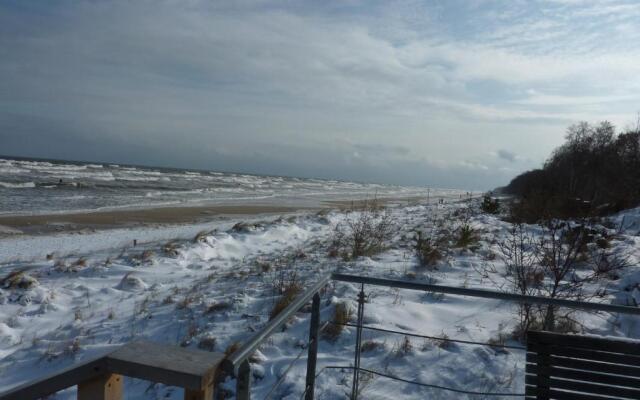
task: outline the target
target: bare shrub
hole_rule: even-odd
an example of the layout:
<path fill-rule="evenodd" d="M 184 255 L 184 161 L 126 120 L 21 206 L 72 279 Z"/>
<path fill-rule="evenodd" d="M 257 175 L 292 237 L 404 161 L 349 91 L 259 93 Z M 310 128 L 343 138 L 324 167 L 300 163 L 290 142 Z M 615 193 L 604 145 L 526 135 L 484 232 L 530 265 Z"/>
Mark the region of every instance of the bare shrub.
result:
<path fill-rule="evenodd" d="M 225 350 L 224 353 L 227 357 L 231 355 L 239 349 L 241 349 L 240 348 L 242 344 L 239 342 L 234 342 L 228 346 Z"/>
<path fill-rule="evenodd" d="M 29 289 L 33 287 L 38 285 L 38 281 L 34 278 L 26 273 L 26 271 L 21 270 L 17 270 L 11 272 L 5 277 L 0 280 L 0 287 L 7 289 Z"/>
<path fill-rule="evenodd" d="M 194 238 L 194 242 L 197 243 L 205 243 L 206 241 L 207 236 L 211 235 L 209 231 L 204 230 L 199 232 L 198 232 Z"/>
<path fill-rule="evenodd" d="M 389 238 L 391 234 L 391 218 L 389 213 L 375 200 L 366 200 L 362 202 L 361 206 L 352 206 L 351 210 L 348 212 L 344 221 L 336 225 L 329 251 L 329 256 L 340 256 L 346 260 L 354 259 L 363 256 L 370 256 L 380 252 L 385 249 L 385 243 Z"/>
<path fill-rule="evenodd" d="M 605 247 L 598 245 L 596 249 L 591 249 L 590 262 L 595 277 L 605 277 L 609 279 L 615 280 L 619 279 L 619 271 L 630 266 L 630 263 L 628 255 L 616 253 L 610 250 L 609 246 Z"/>
<path fill-rule="evenodd" d="M 465 222 L 458 228 L 457 232 L 457 236 L 455 246 L 459 248 L 467 248 L 474 244 L 478 241 L 478 237 L 475 230 L 469 223 Z"/>
<path fill-rule="evenodd" d="M 490 214 L 498 214 L 500 211 L 500 203 L 498 199 L 493 199 L 490 194 L 485 194 L 483 198 L 483 200 L 480 207 L 483 212 Z"/>
<path fill-rule="evenodd" d="M 456 347 L 456 343 L 450 340 L 450 338 L 446 333 L 442 332 L 440 338 L 437 338 L 431 339 L 433 345 L 445 350 L 450 350 L 455 348 Z"/>
<path fill-rule="evenodd" d="M 149 262 L 155 256 L 155 252 L 151 250 L 146 250 L 141 254 L 141 258 L 143 262 Z"/>
<path fill-rule="evenodd" d="M 582 288 L 584 284 L 590 277 L 581 278 L 575 272 L 585 245 L 587 230 L 584 224 L 571 227 L 567 222 L 551 220 L 543 224 L 543 233 L 538 244 L 541 263 L 546 279 L 550 279 L 548 283 L 542 286 L 543 293 L 546 297 L 555 298 L 567 298 L 575 300 L 580 300 L 584 298 Z M 543 329 L 553 331 L 555 327 L 556 316 L 559 307 L 550 305 L 544 310 Z M 562 317 L 568 318 L 569 313 Z"/>
<path fill-rule="evenodd" d="M 361 352 L 370 352 L 375 351 L 379 349 L 383 349 L 385 347 L 385 343 L 383 342 L 372 340 L 367 340 L 362 343 L 361 348 Z"/>
<path fill-rule="evenodd" d="M 421 267 L 430 269 L 431 270 L 436 269 L 437 263 L 443 258 L 444 248 L 446 245 L 446 240 L 442 239 L 434 239 L 427 237 L 423 237 L 422 232 L 418 230 L 417 234 L 415 248 L 415 252 L 418 262 Z"/>
<path fill-rule="evenodd" d="M 283 287 L 280 288 L 281 293 L 281 297 L 271 310 L 269 319 L 271 320 L 274 318 L 295 300 L 295 299 L 302 291 L 302 284 L 298 282 L 294 274 L 292 281 L 287 282 Z"/>
<path fill-rule="evenodd" d="M 178 243 L 174 241 L 170 241 L 165 244 L 162 248 L 163 253 L 167 256 L 171 257 L 175 257 L 178 256 L 179 252 L 179 250 L 178 252 L 179 247 Z"/>
<path fill-rule="evenodd" d="M 538 255 L 538 250 L 535 239 L 527 230 L 526 225 L 515 223 L 512 227 L 508 235 L 504 241 L 499 244 L 500 253 L 506 265 L 506 276 L 505 278 L 510 285 L 510 290 L 521 295 L 537 295 L 540 291 L 540 286 L 544 280 L 544 271 L 537 265 Z M 519 318 L 517 332 L 526 332 L 529 328 L 532 322 L 532 315 L 534 310 L 530 304 L 519 303 L 518 316 Z"/>
<path fill-rule="evenodd" d="M 212 352 L 215 350 L 217 342 L 216 338 L 212 336 L 208 336 L 200 339 L 198 343 L 198 348 L 204 350 Z"/>
<path fill-rule="evenodd" d="M 413 345 L 409 337 L 408 336 L 404 336 L 404 338 L 396 344 L 394 349 L 393 352 L 397 357 L 403 357 L 410 354 L 413 350 Z"/>
<path fill-rule="evenodd" d="M 231 303 L 223 301 L 221 302 L 216 302 L 208 306 L 206 312 L 207 314 L 222 312 L 231 309 L 232 307 Z"/>
<path fill-rule="evenodd" d="M 331 322 L 327 325 L 323 332 L 325 337 L 330 340 L 336 340 L 340 335 L 344 329 L 345 325 L 351 320 L 352 316 L 352 312 L 348 304 L 344 302 L 336 303 L 335 307 Z"/>

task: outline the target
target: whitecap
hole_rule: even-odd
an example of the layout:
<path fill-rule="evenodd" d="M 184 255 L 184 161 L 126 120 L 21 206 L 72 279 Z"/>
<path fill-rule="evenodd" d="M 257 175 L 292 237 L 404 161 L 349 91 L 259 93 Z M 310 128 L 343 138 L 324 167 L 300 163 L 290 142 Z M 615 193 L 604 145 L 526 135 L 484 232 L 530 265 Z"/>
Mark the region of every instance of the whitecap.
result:
<path fill-rule="evenodd" d="M 36 186 L 34 182 L 25 182 L 17 183 L 1 182 L 0 180 L 0 187 L 7 188 L 35 188 L 35 186 Z"/>

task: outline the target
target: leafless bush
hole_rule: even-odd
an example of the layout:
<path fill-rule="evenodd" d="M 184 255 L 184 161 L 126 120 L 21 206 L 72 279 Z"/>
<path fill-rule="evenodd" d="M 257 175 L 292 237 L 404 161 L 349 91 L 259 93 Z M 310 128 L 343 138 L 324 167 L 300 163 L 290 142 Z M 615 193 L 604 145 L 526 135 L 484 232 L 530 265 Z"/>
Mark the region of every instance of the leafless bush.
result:
<path fill-rule="evenodd" d="M 630 266 L 629 256 L 625 254 L 621 254 L 611 251 L 610 247 L 601 247 L 599 244 L 596 249 L 591 249 L 590 261 L 593 271 L 594 277 L 604 277 L 615 280 L 619 278 L 619 271 Z"/>
<path fill-rule="evenodd" d="M 415 253 L 420 266 L 431 270 L 436 269 L 438 262 L 443 258 L 445 251 L 446 241 L 443 237 L 434 239 L 427 237 L 423 237 L 422 232 L 418 230 L 417 234 L 415 248 Z"/>
<path fill-rule="evenodd" d="M 584 224 L 572 227 L 565 221 L 550 220 L 543 224 L 543 233 L 538 244 L 541 265 L 543 269 L 545 277 L 549 282 L 542 286 L 544 296 L 552 298 L 567 298 L 575 300 L 583 299 L 582 287 L 589 278 L 581 277 L 576 274 L 576 270 L 587 239 L 587 230 Z M 553 331 L 556 323 L 557 306 L 548 305 L 544 312 L 543 329 Z"/>
<path fill-rule="evenodd" d="M 367 340 L 362 343 L 361 348 L 361 352 L 371 352 L 385 347 L 385 343 L 383 342 L 372 340 Z"/>
<path fill-rule="evenodd" d="M 537 295 L 540 291 L 540 287 L 544 280 L 544 271 L 537 265 L 538 255 L 538 251 L 537 244 L 532 234 L 529 233 L 524 225 L 515 223 L 512 227 L 509 234 L 503 242 L 499 244 L 500 253 L 506 265 L 506 280 L 510 286 L 510 291 L 523 295 Z M 518 316 L 519 318 L 517 332 L 526 332 L 529 328 L 532 322 L 534 310 L 530 304 L 519 303 Z"/>
<path fill-rule="evenodd" d="M 353 206 L 342 223 L 337 224 L 335 228 L 333 237 L 329 252 L 330 256 L 340 256 L 347 260 L 363 256 L 369 256 L 377 253 L 383 250 L 386 242 L 389 238 L 391 234 L 391 218 L 389 213 L 380 206 L 378 202 L 375 200 L 365 200 L 360 207 Z"/>

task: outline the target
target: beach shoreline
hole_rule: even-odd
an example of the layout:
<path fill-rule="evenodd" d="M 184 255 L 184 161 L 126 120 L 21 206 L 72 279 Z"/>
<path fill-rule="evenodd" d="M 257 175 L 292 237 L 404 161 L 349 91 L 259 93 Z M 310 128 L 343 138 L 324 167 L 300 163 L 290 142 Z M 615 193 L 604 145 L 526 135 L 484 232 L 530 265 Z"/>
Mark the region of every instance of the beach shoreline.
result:
<path fill-rule="evenodd" d="M 55 233 L 63 233 L 120 228 L 148 226 L 193 224 L 226 217 L 233 217 L 278 214 L 286 214 L 306 209 L 302 207 L 267 205 L 216 205 L 214 206 L 200 206 L 168 207 L 103 211 L 34 215 L 0 216 L 0 227 L 5 227 L 5 235 L 0 228 L 0 237 L 9 235 L 26 234 L 35 235 Z"/>
<path fill-rule="evenodd" d="M 223 204 L 191 206 L 192 205 L 112 210 L 101 210 L 82 212 L 44 214 L 28 215 L 0 215 L 0 237 L 13 237 L 24 234 L 36 235 L 93 231 L 120 228 L 166 225 L 176 225 L 195 224 L 215 220 L 248 217 L 262 215 L 270 215 L 289 214 L 297 212 L 315 212 L 325 209 L 346 209 L 359 206 L 372 199 L 344 200 L 326 200 L 312 206 L 307 203 L 281 205 L 270 203 Z M 376 201 L 382 204 L 396 202 L 413 202 L 423 198 L 415 196 L 393 197 L 377 198 Z"/>

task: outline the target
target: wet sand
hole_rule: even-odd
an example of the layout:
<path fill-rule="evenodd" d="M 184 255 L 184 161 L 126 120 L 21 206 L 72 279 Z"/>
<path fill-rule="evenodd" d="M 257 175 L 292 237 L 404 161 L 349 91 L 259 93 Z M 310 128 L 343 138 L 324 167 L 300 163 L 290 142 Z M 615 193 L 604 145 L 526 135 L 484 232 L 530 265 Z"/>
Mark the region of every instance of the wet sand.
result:
<path fill-rule="evenodd" d="M 178 224 L 195 223 L 210 220 L 218 217 L 248 215 L 289 213 L 304 209 L 300 207 L 265 205 L 253 205 L 221 206 L 169 207 L 145 209 L 104 211 L 81 213 L 15 216 L 0 216 L 0 225 L 15 231 L 10 235 L 15 235 L 19 231 L 30 234 L 42 234 L 54 232 L 66 232 L 163 224 Z M 4 231 L 0 228 L 0 237 Z"/>
<path fill-rule="evenodd" d="M 307 204 L 291 205 L 255 204 L 168 207 L 139 209 L 115 210 L 77 213 L 36 215 L 0 216 L 0 237 L 13 236 L 21 234 L 29 234 L 34 235 L 61 232 L 84 232 L 105 229 L 151 225 L 171 225 L 203 222 L 228 217 L 250 216 L 264 214 L 284 214 L 299 211 L 310 211 L 324 209 L 341 209 L 360 208 L 366 202 L 370 203 L 372 199 L 367 200 L 334 200 L 321 202 L 315 206 Z M 410 203 L 425 199 L 423 197 L 392 197 L 375 199 L 380 206 L 391 202 L 405 202 Z"/>

